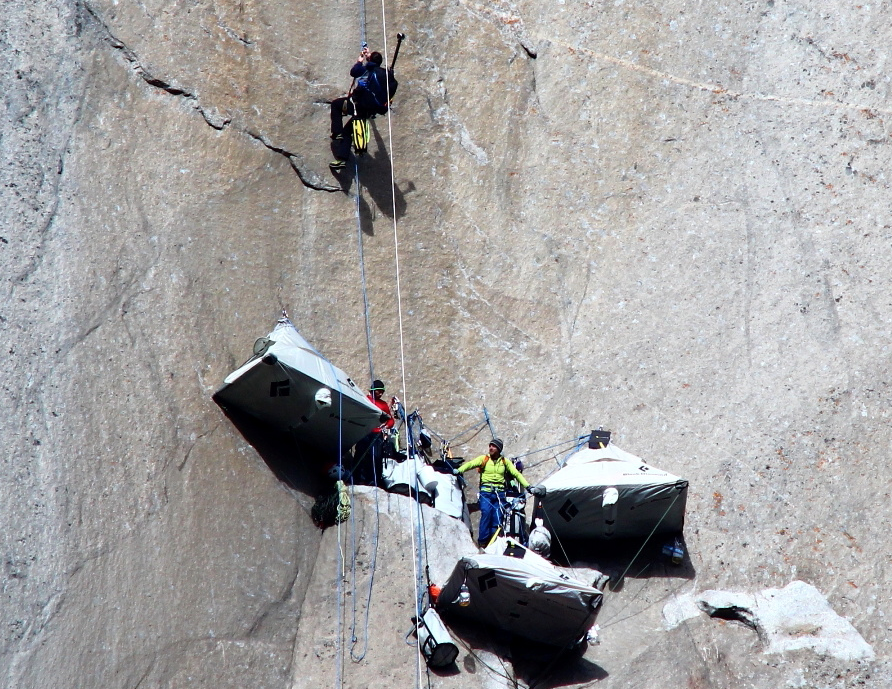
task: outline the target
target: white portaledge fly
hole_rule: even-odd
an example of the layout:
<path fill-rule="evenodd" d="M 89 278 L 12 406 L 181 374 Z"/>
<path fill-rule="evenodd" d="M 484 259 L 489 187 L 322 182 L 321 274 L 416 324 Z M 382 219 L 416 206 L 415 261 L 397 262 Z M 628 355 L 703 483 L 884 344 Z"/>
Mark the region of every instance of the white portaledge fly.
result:
<path fill-rule="evenodd" d="M 439 595 L 436 606 L 444 615 L 470 619 L 543 644 L 559 647 L 568 647 L 586 640 L 593 626 L 602 598 L 601 591 L 566 575 L 546 560 L 511 539 L 500 539 L 496 550 L 512 554 L 490 554 L 491 547 L 483 554 L 466 556 L 460 559 Z"/>
<path fill-rule="evenodd" d="M 343 371 L 327 360 L 303 338 L 284 312 L 273 331 L 255 342 L 253 356 L 243 365 L 226 377 L 215 398 L 222 406 L 237 409 L 281 430 L 292 433 L 299 443 L 307 445 L 329 457 L 338 457 L 338 451 L 344 452 L 381 423 L 381 412 Z"/>
<path fill-rule="evenodd" d="M 688 481 L 645 463 L 641 458 L 622 450 L 609 441 L 605 446 L 592 440 L 588 446 L 569 456 L 562 468 L 541 482 L 548 492 L 540 501 L 546 513 L 546 524 L 558 539 L 603 539 L 647 536 L 652 533 L 680 533 L 683 527 L 688 487 Z"/>

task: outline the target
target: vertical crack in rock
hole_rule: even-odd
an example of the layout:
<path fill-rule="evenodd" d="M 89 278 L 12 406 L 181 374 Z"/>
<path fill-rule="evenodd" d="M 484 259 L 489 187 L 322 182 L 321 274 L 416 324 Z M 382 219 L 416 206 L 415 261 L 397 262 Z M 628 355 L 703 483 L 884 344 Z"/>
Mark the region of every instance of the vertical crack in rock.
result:
<path fill-rule="evenodd" d="M 529 58 L 537 59 L 537 51 L 531 47 L 533 43 L 527 32 L 519 9 L 514 3 L 503 0 L 496 0 L 487 4 L 474 2 L 470 0 L 460 0 L 460 4 L 473 16 L 492 23 L 500 34 L 506 46 L 511 46 L 513 51 L 513 42 L 517 42 Z"/>
<path fill-rule="evenodd" d="M 139 689 L 147 679 L 154 668 L 157 662 L 157 657 L 151 656 L 148 664 L 144 672 L 133 687 L 133 689 Z"/>
<path fill-rule="evenodd" d="M 130 307 L 128 305 L 135 297 L 151 290 L 139 287 L 146 279 L 155 266 L 162 260 L 159 248 L 150 263 L 139 272 L 134 274 L 116 289 L 106 303 L 94 316 L 91 323 L 79 333 L 65 340 L 57 351 L 65 356 L 75 347 L 83 343 L 97 330 L 120 314 L 123 319 Z M 133 335 L 127 328 L 127 333 L 132 343 L 136 341 Z"/>
<path fill-rule="evenodd" d="M 281 607 L 286 605 L 294 590 L 300 571 L 299 565 L 295 563 L 292 576 L 290 580 L 286 585 L 282 593 L 275 599 L 269 602 L 258 615 L 252 623 L 247 632 L 246 636 L 249 638 L 255 635 L 272 612 Z"/>
<path fill-rule="evenodd" d="M 825 321 L 831 338 L 838 341 L 842 332 L 842 328 L 837 307 L 838 300 L 843 297 L 835 298 L 832 283 L 830 276 L 832 270 L 828 259 L 822 260 L 821 270 L 822 274 L 820 280 L 823 287 L 823 295 L 825 299 L 826 309 Z"/>
<path fill-rule="evenodd" d="M 221 424 L 217 423 L 214 427 L 207 431 L 198 435 L 195 439 L 189 446 L 184 455 L 184 458 L 177 468 L 181 472 L 190 458 L 191 454 L 200 440 L 213 435 L 219 430 Z"/>
<path fill-rule="evenodd" d="M 13 280 L 13 289 L 12 294 L 14 294 L 15 284 L 26 282 L 30 276 L 34 274 L 40 266 L 44 258 L 46 243 L 49 235 L 49 231 L 57 216 L 59 208 L 59 198 L 58 194 L 59 180 L 57 179 L 53 184 L 52 190 L 53 200 L 52 205 L 46 218 L 38 232 L 39 242 L 29 263 Z"/>
<path fill-rule="evenodd" d="M 62 592 L 57 592 L 48 599 L 32 617 L 23 631 L 21 637 L 24 642 L 19 650 L 14 651 L 7 670 L 5 674 L 11 682 L 8 686 L 21 686 L 20 681 L 33 655 L 38 652 L 46 642 L 43 634 L 50 622 L 61 609 L 66 595 Z"/>

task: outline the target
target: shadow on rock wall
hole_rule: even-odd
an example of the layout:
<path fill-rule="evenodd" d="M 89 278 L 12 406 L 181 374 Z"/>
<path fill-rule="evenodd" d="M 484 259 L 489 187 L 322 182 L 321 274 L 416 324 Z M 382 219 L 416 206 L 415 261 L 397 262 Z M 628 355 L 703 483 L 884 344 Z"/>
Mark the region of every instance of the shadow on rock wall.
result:
<path fill-rule="evenodd" d="M 431 668 L 432 672 L 440 677 L 463 675 L 495 675 L 507 680 L 509 686 L 515 686 L 517 679 L 532 689 L 545 689 L 600 681 L 610 676 L 605 669 L 583 657 L 587 645 L 583 643 L 571 649 L 555 648 L 510 635 L 502 631 L 466 621 L 449 619 L 449 631 L 461 640 L 460 646 L 465 652 L 460 653 L 457 662 L 445 668 Z M 491 658 L 490 653 L 498 657 L 494 662 Z M 485 684 L 480 677 L 480 685 Z"/>
<path fill-rule="evenodd" d="M 374 223 L 379 211 L 388 218 L 398 220 L 405 215 L 407 207 L 405 195 L 416 190 L 414 182 L 407 182 L 403 191 L 396 182 L 391 188 L 391 164 L 382 134 L 377 127 L 373 126 L 375 140 L 374 153 L 371 146 L 368 153 L 358 159 L 361 189 L 359 195 L 360 227 L 367 236 L 374 236 Z M 343 170 L 335 174 L 344 193 L 349 195 L 354 184 L 354 166 L 352 158 Z M 332 151 L 335 156 L 343 155 L 337 143 L 332 143 Z"/>
<path fill-rule="evenodd" d="M 576 568 L 589 568 L 597 570 L 610 577 L 609 591 L 621 591 L 624 579 L 671 578 L 693 580 L 696 574 L 683 535 L 677 536 L 684 553 L 682 561 L 676 565 L 663 551 L 664 546 L 674 543 L 675 536 L 664 534 L 648 539 L 624 539 L 612 541 L 564 541 L 559 544 L 552 543 L 552 557 L 561 565 Z"/>
<path fill-rule="evenodd" d="M 325 475 L 325 464 L 320 458 L 301 449 L 291 436 L 275 429 L 246 414 L 223 406 L 215 397 L 214 400 L 244 438 L 258 453 L 276 477 L 290 488 L 310 496 L 316 496 L 325 486 L 330 486 L 331 482 Z"/>

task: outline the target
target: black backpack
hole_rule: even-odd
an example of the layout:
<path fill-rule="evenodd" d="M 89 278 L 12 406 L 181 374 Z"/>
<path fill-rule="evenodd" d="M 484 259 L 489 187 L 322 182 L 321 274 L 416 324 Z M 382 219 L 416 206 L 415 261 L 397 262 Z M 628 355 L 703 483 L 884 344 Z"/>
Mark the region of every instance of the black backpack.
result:
<path fill-rule="evenodd" d="M 368 93 L 378 108 L 380 113 L 384 114 L 389 106 L 390 102 L 394 96 L 398 86 L 392 70 L 389 70 L 385 76 L 383 68 L 376 66 L 367 70 L 366 73 L 357 79 L 358 87 L 362 89 Z M 389 97 L 384 97 L 388 91 L 387 87 L 389 84 Z"/>

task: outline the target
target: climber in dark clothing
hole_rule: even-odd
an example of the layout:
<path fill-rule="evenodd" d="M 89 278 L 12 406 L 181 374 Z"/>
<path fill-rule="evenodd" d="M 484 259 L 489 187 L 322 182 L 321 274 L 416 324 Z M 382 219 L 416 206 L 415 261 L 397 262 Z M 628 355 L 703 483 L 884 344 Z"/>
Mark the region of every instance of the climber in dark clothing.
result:
<path fill-rule="evenodd" d="M 350 76 L 356 81 L 352 91 L 348 96 L 334 99 L 331 103 L 331 139 L 336 142 L 343 142 L 335 146 L 335 159 L 331 164 L 331 168 L 340 168 L 344 166 L 349 148 L 349 143 L 346 136 L 343 118 L 346 114 L 363 120 L 387 113 L 390 100 L 396 90 L 396 82 L 392 70 L 385 70 L 382 66 L 383 58 L 380 52 L 370 52 L 365 47 L 350 72 Z"/>

